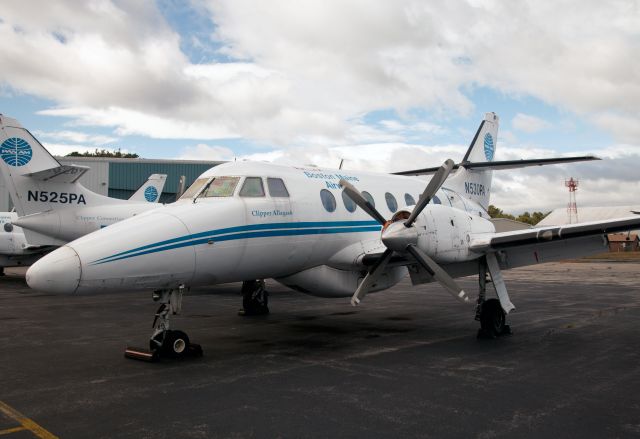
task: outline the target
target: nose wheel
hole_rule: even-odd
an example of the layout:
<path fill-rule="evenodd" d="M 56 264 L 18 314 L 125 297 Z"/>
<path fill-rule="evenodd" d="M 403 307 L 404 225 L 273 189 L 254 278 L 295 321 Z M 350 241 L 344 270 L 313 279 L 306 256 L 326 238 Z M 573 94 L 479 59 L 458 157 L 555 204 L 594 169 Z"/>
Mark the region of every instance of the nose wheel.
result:
<path fill-rule="evenodd" d="M 161 355 L 173 358 L 179 358 L 185 355 L 191 345 L 188 335 L 185 332 L 177 330 L 167 330 L 151 338 L 149 342 L 151 351 L 155 350 L 159 350 Z"/>
<path fill-rule="evenodd" d="M 178 330 L 171 330 L 169 321 L 170 315 L 174 315 L 180 312 L 181 308 L 184 286 L 180 286 L 177 290 L 167 290 L 155 291 L 153 294 L 154 301 L 159 301 L 160 305 L 155 315 L 152 326 L 153 332 L 149 342 L 149 350 L 137 348 L 129 347 L 125 350 L 125 357 L 135 359 L 146 361 L 156 361 L 163 357 L 174 358 L 182 358 L 190 356 L 202 356 L 202 349 L 199 345 L 191 343 L 188 336 L 185 332 Z"/>

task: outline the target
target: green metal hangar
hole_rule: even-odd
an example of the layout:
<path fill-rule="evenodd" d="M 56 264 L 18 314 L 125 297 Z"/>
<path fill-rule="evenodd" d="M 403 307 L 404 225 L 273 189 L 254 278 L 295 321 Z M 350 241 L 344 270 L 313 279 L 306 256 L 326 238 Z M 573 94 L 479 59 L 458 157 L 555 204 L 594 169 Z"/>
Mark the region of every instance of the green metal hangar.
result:
<path fill-rule="evenodd" d="M 61 164 L 75 164 L 89 167 L 91 169 L 81 177 L 80 182 L 89 189 L 100 194 L 122 199 L 127 199 L 144 183 L 151 174 L 167 174 L 167 180 L 159 202 L 167 203 L 174 202 L 181 186 L 180 179 L 184 177 L 184 189 L 188 188 L 198 176 L 207 170 L 224 162 L 215 161 L 147 159 L 76 157 L 55 157 Z M 3 179 L 0 178 L 0 211 L 9 211 L 13 206 Z"/>

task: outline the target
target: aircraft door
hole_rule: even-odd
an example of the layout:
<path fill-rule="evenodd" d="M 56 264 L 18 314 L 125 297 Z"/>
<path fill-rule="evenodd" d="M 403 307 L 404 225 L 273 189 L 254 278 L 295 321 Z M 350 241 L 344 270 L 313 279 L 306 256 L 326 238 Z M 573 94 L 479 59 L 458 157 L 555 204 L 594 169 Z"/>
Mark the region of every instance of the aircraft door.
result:
<path fill-rule="evenodd" d="M 293 222 L 289 193 L 282 179 L 275 177 L 246 177 L 240 190 L 239 195 L 245 206 L 246 218 L 246 224 L 258 226 L 260 231 L 265 233 L 265 239 L 259 238 L 247 239 L 242 261 L 246 263 L 246 267 L 253 267 L 247 271 L 248 278 L 261 278 L 266 276 L 262 273 L 273 273 L 289 265 L 287 261 L 290 247 L 290 241 L 285 234 L 283 223 Z M 282 230 L 283 236 L 269 236 L 269 233 L 277 233 Z"/>

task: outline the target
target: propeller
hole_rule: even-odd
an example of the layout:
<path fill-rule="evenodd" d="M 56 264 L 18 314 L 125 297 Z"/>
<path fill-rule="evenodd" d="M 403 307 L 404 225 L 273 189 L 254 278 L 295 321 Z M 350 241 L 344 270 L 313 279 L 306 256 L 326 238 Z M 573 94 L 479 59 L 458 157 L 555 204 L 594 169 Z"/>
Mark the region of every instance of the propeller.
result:
<path fill-rule="evenodd" d="M 399 219 L 394 221 L 385 219 L 364 197 L 354 186 L 342 178 L 340 182 L 349 197 L 368 214 L 383 226 L 381 239 L 387 249 L 370 269 L 352 297 L 351 302 L 355 307 L 375 284 L 384 271 L 394 252 L 409 253 L 416 261 L 422 267 L 452 295 L 457 299 L 463 302 L 469 302 L 469 298 L 465 291 L 457 285 L 453 278 L 425 253 L 417 247 L 417 231 L 413 225 L 420 214 L 426 207 L 452 171 L 455 162 L 449 159 L 439 169 L 428 184 L 414 209 L 404 221 Z"/>

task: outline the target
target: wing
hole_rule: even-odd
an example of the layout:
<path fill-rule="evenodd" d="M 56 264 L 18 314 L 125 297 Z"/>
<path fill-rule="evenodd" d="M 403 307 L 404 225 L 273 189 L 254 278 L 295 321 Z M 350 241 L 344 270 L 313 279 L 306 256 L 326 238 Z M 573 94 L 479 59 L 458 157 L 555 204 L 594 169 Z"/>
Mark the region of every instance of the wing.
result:
<path fill-rule="evenodd" d="M 470 249 L 479 254 L 495 253 L 501 270 L 586 256 L 607 251 L 608 245 L 607 234 L 640 229 L 640 216 L 560 226 L 554 226 L 498 233 L 479 234 L 472 237 L 470 243 Z M 388 266 L 406 265 L 414 285 L 433 282 L 433 278 L 410 259 L 399 255 L 393 255 Z M 451 276 L 455 278 L 478 274 L 479 259 L 456 263 L 442 264 L 442 268 Z M 380 253 L 372 252 L 361 259 L 362 265 L 368 266 L 375 263 L 380 256 Z"/>
<path fill-rule="evenodd" d="M 506 269 L 528 265 L 584 256 L 605 251 L 608 243 L 606 235 L 610 233 L 623 232 L 640 228 L 640 218 L 636 216 L 625 218 L 590 222 L 561 226 L 554 226 L 515 231 L 490 234 L 476 235 L 470 240 L 470 250 L 479 253 L 487 253 L 496 252 L 502 268 Z"/>

